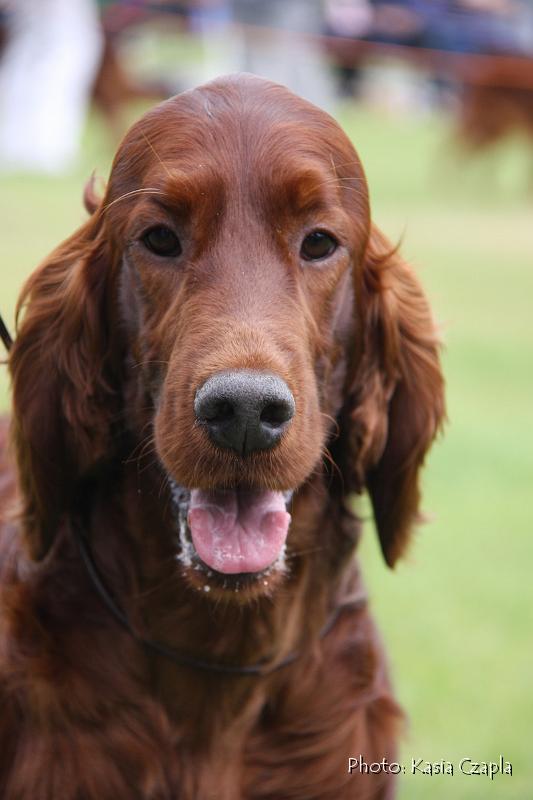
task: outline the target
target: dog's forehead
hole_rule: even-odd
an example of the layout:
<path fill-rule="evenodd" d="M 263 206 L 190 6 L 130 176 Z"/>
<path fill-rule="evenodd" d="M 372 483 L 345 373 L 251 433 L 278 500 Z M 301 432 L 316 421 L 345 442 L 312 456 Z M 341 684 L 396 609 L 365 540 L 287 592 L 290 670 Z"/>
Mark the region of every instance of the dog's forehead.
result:
<path fill-rule="evenodd" d="M 117 155 L 114 169 L 153 172 L 183 166 L 189 171 L 198 166 L 210 166 L 233 171 L 238 164 L 259 173 L 269 173 L 279 164 L 289 165 L 292 159 L 314 160 L 329 170 L 350 165 L 350 172 L 362 172 L 359 161 L 351 143 L 336 121 L 325 112 L 294 94 L 284 87 L 254 76 L 244 75 L 218 79 L 195 89 L 176 96 L 155 107 L 130 129 Z"/>

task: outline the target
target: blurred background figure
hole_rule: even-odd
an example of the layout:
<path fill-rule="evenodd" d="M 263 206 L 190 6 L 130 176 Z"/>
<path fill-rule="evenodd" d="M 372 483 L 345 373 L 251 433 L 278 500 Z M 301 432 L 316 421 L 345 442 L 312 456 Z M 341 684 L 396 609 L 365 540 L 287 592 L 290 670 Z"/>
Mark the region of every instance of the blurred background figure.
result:
<path fill-rule="evenodd" d="M 260 75 L 287 86 L 296 93 L 327 110 L 332 110 L 335 97 L 333 81 L 319 36 L 323 25 L 323 5 L 322 0 L 232 0 L 233 17 L 240 33 L 240 49 L 238 53 L 239 69 Z"/>
<path fill-rule="evenodd" d="M 533 54 L 533 43 L 531 39 L 531 28 L 528 36 L 527 30 L 528 24 L 526 19 L 531 13 L 531 0 L 430 0 L 421 10 L 424 16 L 426 30 L 423 45 L 442 50 L 469 53 L 493 53 Z"/>
<path fill-rule="evenodd" d="M 188 20 L 188 31 L 197 38 L 201 48 L 201 66 L 191 81 L 193 85 L 213 79 L 218 75 L 232 72 L 237 70 L 235 34 L 231 25 L 232 19 L 232 13 L 231 0 L 191 0 L 186 4 L 182 5 L 183 12 Z"/>
<path fill-rule="evenodd" d="M 92 0 L 3 0 L 6 42 L 1 64 L 0 79 L 0 164 L 3 169 L 55 173 L 69 168 L 77 154 L 91 89 L 101 54 L 102 40 L 97 9 Z"/>
<path fill-rule="evenodd" d="M 329 37 L 336 37 L 347 40 L 354 40 L 364 39 L 372 29 L 374 18 L 372 3 L 367 0 L 326 0 L 324 4 L 324 33 Z M 337 88 L 342 97 L 354 96 L 358 91 L 358 85 L 361 75 L 360 65 L 348 57 L 345 64 L 341 56 L 342 46 L 337 43 L 336 50 L 338 61 L 336 65 Z"/>
<path fill-rule="evenodd" d="M 103 117 L 110 133 L 111 144 L 116 144 L 128 125 L 131 106 L 137 101 L 156 103 L 176 93 L 183 88 L 157 76 L 152 77 L 137 75 L 124 57 L 122 44 L 128 37 L 131 31 L 141 31 L 145 38 L 151 22 L 156 16 L 149 0 L 99 0 L 101 33 L 103 42 L 99 62 L 91 88 L 92 98 L 95 107 Z M 177 15 L 172 13 L 171 18 Z"/>
<path fill-rule="evenodd" d="M 7 0 L 0 2 L 0 169 L 56 173 L 70 169 L 75 159 L 90 102 L 104 120 L 109 141 L 114 146 L 131 119 L 133 103 L 150 104 L 223 73 L 245 70 L 275 80 L 332 113 L 338 100 L 353 100 L 400 115 L 446 110 L 453 122 L 455 139 L 470 153 L 483 149 L 519 130 L 533 141 L 533 0 L 264 0 Z"/>

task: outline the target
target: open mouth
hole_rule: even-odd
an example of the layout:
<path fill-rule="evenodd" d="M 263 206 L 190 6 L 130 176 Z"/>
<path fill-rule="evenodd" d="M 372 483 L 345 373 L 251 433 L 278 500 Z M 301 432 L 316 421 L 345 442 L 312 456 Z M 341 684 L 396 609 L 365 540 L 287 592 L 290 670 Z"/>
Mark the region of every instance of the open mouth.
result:
<path fill-rule="evenodd" d="M 184 566 L 202 568 L 210 574 L 216 574 L 227 577 L 247 576 L 251 578 L 259 577 L 275 568 L 283 569 L 286 541 L 291 517 L 287 509 L 293 493 L 239 487 L 231 489 L 216 490 L 188 489 L 179 486 L 171 480 L 172 495 L 178 519 L 180 547 L 179 559 Z"/>

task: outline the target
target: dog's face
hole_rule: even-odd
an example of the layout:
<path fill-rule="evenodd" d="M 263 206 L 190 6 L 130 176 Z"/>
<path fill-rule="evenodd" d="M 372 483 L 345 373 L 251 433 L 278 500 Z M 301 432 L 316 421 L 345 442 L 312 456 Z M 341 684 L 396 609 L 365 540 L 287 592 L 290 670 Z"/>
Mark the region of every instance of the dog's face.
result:
<path fill-rule="evenodd" d="M 351 143 L 329 116 L 280 87 L 252 77 L 222 79 L 161 104 L 131 129 L 117 153 L 105 197 L 82 236 L 83 252 L 70 272 L 71 290 L 62 300 L 73 303 L 73 275 L 107 318 L 107 348 L 125 352 L 127 369 L 121 371 L 124 420 L 135 435 L 152 429 L 155 450 L 172 492 L 183 572 L 196 585 L 202 573 L 223 587 L 238 579 L 262 587 L 265 573 L 282 574 L 285 546 L 290 535 L 289 500 L 320 467 L 335 429 L 341 440 L 339 467 L 348 489 L 362 490 L 372 469 L 377 520 L 390 562 L 396 558 L 417 505 L 416 472 L 442 415 L 442 390 L 432 326 L 425 301 L 412 275 L 371 227 L 365 178 Z M 91 441 L 79 442 L 83 409 L 70 413 L 69 449 L 77 445 L 81 472 L 91 466 Z M 112 360 L 103 357 L 91 408 L 93 426 L 106 396 L 101 372 L 114 372 Z M 107 447 L 102 425 L 93 441 Z M 88 316 L 77 290 L 77 315 Z M 13 368 L 17 384 L 21 371 L 16 353 Z M 385 469 L 387 485 L 383 487 L 378 470 Z M 390 428 L 391 413 L 403 418 Z"/>
<path fill-rule="evenodd" d="M 362 171 L 348 140 L 328 116 L 286 92 L 252 79 L 223 88 L 216 85 L 172 99 L 147 116 L 130 132 L 116 159 L 108 193 L 108 226 L 116 233 L 115 245 L 122 256 L 120 283 L 121 304 L 144 389 L 153 402 L 155 447 L 179 502 L 192 562 L 224 575 L 260 574 L 281 563 L 289 522 L 285 503 L 319 465 L 334 416 L 338 413 L 346 363 L 343 351 L 353 329 L 351 266 L 360 262 L 369 233 L 368 200 Z"/>

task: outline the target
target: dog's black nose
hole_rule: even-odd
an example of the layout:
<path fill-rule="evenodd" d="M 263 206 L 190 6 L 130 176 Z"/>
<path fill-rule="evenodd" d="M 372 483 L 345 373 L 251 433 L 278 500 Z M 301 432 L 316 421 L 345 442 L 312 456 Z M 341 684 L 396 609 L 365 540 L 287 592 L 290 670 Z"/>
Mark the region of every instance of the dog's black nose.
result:
<path fill-rule="evenodd" d="M 283 432 L 288 426 L 295 412 L 295 404 L 293 395 L 284 381 L 273 374 L 244 370 L 218 373 L 209 378 L 197 391 L 194 404 L 194 409 L 197 420 L 206 427 L 210 436 L 217 445 L 234 450 L 242 455 L 274 447 L 280 439 Z"/>

